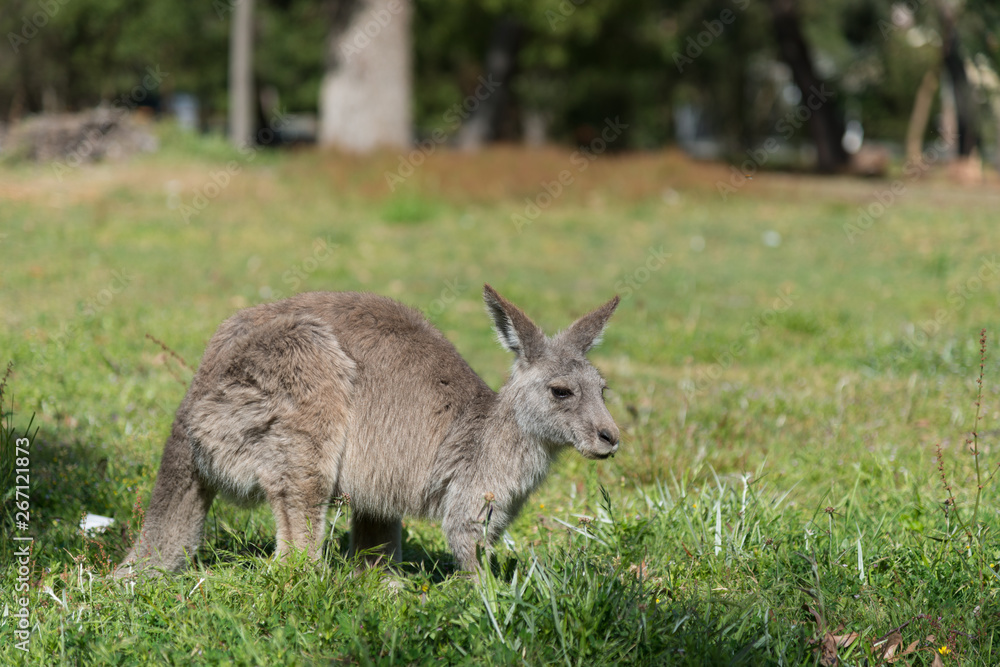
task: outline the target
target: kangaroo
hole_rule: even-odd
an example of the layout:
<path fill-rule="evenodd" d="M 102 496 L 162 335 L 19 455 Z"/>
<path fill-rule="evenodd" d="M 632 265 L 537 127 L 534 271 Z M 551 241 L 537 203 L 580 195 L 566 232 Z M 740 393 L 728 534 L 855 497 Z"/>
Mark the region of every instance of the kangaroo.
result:
<path fill-rule="evenodd" d="M 458 566 L 471 572 L 480 569 L 476 553 L 489 506 L 487 541 L 491 545 L 514 519 L 530 493 L 543 481 L 556 454 L 570 445 L 589 459 L 605 459 L 618 451 L 619 431 L 603 400 L 605 381 L 584 356 L 598 341 L 619 300 L 617 296 L 550 339 L 522 311 L 485 284 L 483 296 L 501 345 L 516 356 L 508 381 L 495 393 L 471 368 L 445 336 L 414 309 L 371 293 L 313 292 L 242 310 L 224 322 L 213 336 L 172 425 L 140 537 L 115 573 L 120 577 L 139 571 L 179 571 L 200 546 L 205 517 L 217 493 L 245 507 L 268 501 L 276 521 L 278 558 L 295 548 L 319 558 L 329 501 L 348 493 L 353 511 L 350 554 L 363 553 L 367 563 L 401 559 L 401 517 L 413 516 L 439 519 Z"/>

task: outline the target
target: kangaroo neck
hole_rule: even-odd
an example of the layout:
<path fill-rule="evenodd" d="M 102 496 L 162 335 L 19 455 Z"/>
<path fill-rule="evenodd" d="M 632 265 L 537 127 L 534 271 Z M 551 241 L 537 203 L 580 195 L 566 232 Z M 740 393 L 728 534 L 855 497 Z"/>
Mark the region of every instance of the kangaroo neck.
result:
<path fill-rule="evenodd" d="M 547 444 L 526 429 L 527 420 L 523 412 L 523 404 L 516 389 L 507 385 L 495 394 L 479 435 L 482 457 L 480 461 L 494 470 L 490 475 L 500 487 L 499 492 L 519 506 L 524 497 L 538 486 L 547 474 L 553 457 L 553 451 Z"/>

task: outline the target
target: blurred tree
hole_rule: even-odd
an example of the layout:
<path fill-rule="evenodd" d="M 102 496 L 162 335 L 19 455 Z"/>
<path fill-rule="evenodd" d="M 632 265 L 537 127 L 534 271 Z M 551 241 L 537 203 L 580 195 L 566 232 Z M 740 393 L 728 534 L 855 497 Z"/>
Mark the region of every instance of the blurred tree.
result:
<path fill-rule="evenodd" d="M 588 144 L 611 118 L 629 126 L 608 149 L 651 148 L 672 143 L 677 110 L 697 109 L 700 124 L 733 156 L 758 147 L 765 138 L 778 137 L 791 148 L 801 139 L 824 147 L 823 167 L 837 163 L 844 118 L 863 124 L 865 140 L 904 141 L 910 124 L 917 142 L 925 141 L 940 123 L 909 123 L 916 111 L 917 92 L 930 71 L 941 74 L 946 35 L 935 2 L 887 0 L 673 0 L 408 0 L 376 5 L 374 0 L 256 0 L 253 25 L 256 37 L 253 70 L 256 88 L 265 93 L 264 116 L 272 109 L 311 113 L 321 106 L 325 129 L 337 108 L 343 142 L 371 142 L 372 126 L 384 113 L 395 113 L 396 143 L 408 144 L 410 132 L 454 139 L 463 132 L 487 139 L 547 138 L 564 143 Z M 212 128 L 225 124 L 229 34 L 238 0 L 189 3 L 178 0 L 74 0 L 68 3 L 9 0 L 0 6 L 0 31 L 10 49 L 0 60 L 0 120 L 44 110 L 77 109 L 124 98 L 156 109 L 177 90 L 196 95 Z M 1000 117 L 1000 93 L 988 92 L 1000 66 L 1000 4 L 993 0 L 966 0 L 956 5 L 954 28 L 969 86 L 972 112 Z M 784 121 L 808 100 L 810 80 L 836 93 L 816 115 L 823 138 L 817 141 L 812 123 L 797 123 L 786 133 Z M 941 98 L 930 93 L 922 113 L 931 120 L 941 116 Z M 153 90 L 137 90 L 151 67 L 165 74 Z M 397 90 L 393 99 L 366 103 L 365 89 Z M 993 126 L 979 124 L 988 141 L 1000 135 L 1000 120 Z M 379 70 L 391 58 L 394 83 L 388 86 Z M 404 81 L 412 65 L 415 84 Z M 379 23 L 378 6 L 389 12 Z"/>
<path fill-rule="evenodd" d="M 366 152 L 382 146 L 407 147 L 411 144 L 412 122 L 412 51 L 411 28 L 412 7 L 409 0 L 343 0 L 337 8 L 338 20 L 334 22 L 329 37 L 326 70 L 320 90 L 319 109 L 320 113 L 319 142 L 323 145 L 334 146 L 353 151 Z"/>
<path fill-rule="evenodd" d="M 340 0 L 257 0 L 257 34 L 254 71 L 259 90 L 272 89 L 277 93 L 279 106 L 292 112 L 315 112 L 318 106 L 320 86 L 325 72 L 325 59 L 331 26 L 337 19 L 337 7 L 341 6 Z"/>
<path fill-rule="evenodd" d="M 866 129 L 872 136 L 898 141 L 908 136 L 922 146 L 939 79 L 940 50 L 934 43 L 936 35 L 920 26 L 922 17 L 904 4 L 883 2 L 872 6 L 873 15 L 864 25 L 878 28 L 865 31 L 857 22 L 854 30 L 858 37 L 853 50 L 859 57 L 848 69 L 856 100 L 866 118 Z"/>
<path fill-rule="evenodd" d="M 550 136 L 556 140 L 587 144 L 608 120 L 618 116 L 630 127 L 611 149 L 660 146 L 670 140 L 670 95 L 675 75 L 666 66 L 669 56 L 663 45 L 673 27 L 669 22 L 669 11 L 653 0 L 489 0 L 472 4 L 461 0 L 422 0 L 418 2 L 415 23 L 418 90 L 416 106 L 416 121 L 425 134 L 434 128 L 454 132 L 461 123 L 468 125 L 461 133 L 481 141 L 487 138 L 510 140 L 523 137 L 528 129 L 533 136 Z"/>
<path fill-rule="evenodd" d="M 175 90 L 187 90 L 211 99 L 225 101 L 226 24 L 211 3 L 193 4 L 170 0 L 80 0 L 64 3 L 39 3 L 26 0 L 12 0 L 0 17 L 0 25 L 14 58 L 0 58 L 0 116 L 13 117 L 21 113 L 81 109 L 103 102 L 159 108 L 161 100 Z M 160 72 L 155 88 L 142 84 L 150 69 Z"/>
<path fill-rule="evenodd" d="M 238 147 L 252 142 L 253 122 L 255 117 L 253 61 L 254 0 L 240 0 L 236 3 L 231 22 L 230 34 L 228 95 L 229 103 L 229 141 Z"/>
<path fill-rule="evenodd" d="M 939 81 L 937 70 L 932 68 L 925 74 L 917 91 L 906 135 L 905 152 L 907 159 L 913 163 L 918 161 L 923 150 L 923 141 L 929 119 L 935 93 L 938 89 Z"/>
<path fill-rule="evenodd" d="M 468 119 L 463 125 L 458 136 L 458 145 L 465 149 L 477 149 L 485 143 L 503 138 L 503 115 L 508 109 L 511 100 L 510 89 L 516 69 L 518 51 L 522 37 L 523 29 L 519 20 L 506 15 L 495 22 L 486 56 L 483 76 L 477 89 L 482 91 L 481 98 L 475 97 L 475 109 L 470 109 Z"/>
<path fill-rule="evenodd" d="M 816 148 L 818 169 L 823 172 L 838 172 L 848 164 L 848 155 L 841 143 L 844 132 L 844 124 L 835 107 L 826 102 L 834 96 L 820 93 L 828 83 L 821 80 L 816 73 L 811 52 L 802 29 L 796 0 L 771 0 L 770 5 L 773 18 L 773 26 L 780 56 L 791 68 L 794 80 L 805 100 L 809 95 L 818 100 L 817 105 L 809 104 L 810 114 L 807 121 Z"/>
<path fill-rule="evenodd" d="M 686 2 L 670 15 L 660 19 L 664 28 L 661 50 L 674 86 L 670 91 L 670 101 L 675 108 L 692 108 L 699 111 L 701 124 L 720 139 L 723 153 L 735 157 L 752 148 L 766 137 L 774 134 L 781 117 L 775 113 L 781 104 L 782 82 L 777 81 L 773 55 L 774 45 L 767 8 L 745 0 L 715 0 L 703 3 Z"/>
<path fill-rule="evenodd" d="M 958 26 L 958 17 L 962 10 L 962 3 L 939 0 L 938 7 L 942 36 L 942 63 L 949 80 L 951 93 L 954 97 L 954 104 L 956 119 L 956 147 L 959 157 L 968 157 L 979 145 L 978 117 L 972 91 L 966 72 L 966 63 L 960 40 Z"/>
<path fill-rule="evenodd" d="M 587 146 L 599 135 L 603 128 L 617 119 L 627 125 L 622 135 L 607 146 L 610 151 L 667 144 L 671 136 L 671 96 L 676 79 L 663 48 L 672 27 L 662 3 L 649 0 L 593 0 L 572 2 L 568 0 L 510 0 L 508 10 L 519 16 L 526 27 L 526 37 L 521 50 L 518 64 L 520 75 L 512 85 L 512 91 L 522 110 L 521 120 L 528 118 L 546 125 L 545 132 L 557 139 Z"/>
<path fill-rule="evenodd" d="M 242 0 L 214 0 L 204 3 L 189 3 L 178 0 L 82 0 L 45 6 L 53 9 L 47 13 L 35 0 L 11 0 L 0 9 L 0 32 L 12 57 L 0 56 L 0 120 L 45 110 L 79 109 L 126 98 L 147 74 L 147 67 L 163 71 L 162 84 L 147 93 L 139 103 L 159 108 L 160 100 L 179 90 L 195 94 L 211 117 L 227 109 L 228 48 L 232 18 Z M 275 87 L 284 106 L 301 111 L 315 111 L 322 72 L 323 41 L 328 31 L 328 7 L 315 0 L 256 0 L 253 27 L 258 37 L 253 70 L 258 89 Z"/>
<path fill-rule="evenodd" d="M 994 0 L 966 0 L 965 9 L 958 18 L 958 31 L 970 56 L 970 65 L 974 68 L 977 94 L 981 97 L 981 108 L 986 116 L 991 115 L 993 120 L 992 127 L 984 123 L 980 127 L 983 137 L 984 154 L 989 151 L 988 146 L 992 146 L 993 159 L 995 167 L 1000 168 L 1000 75 L 1000 4 Z"/>

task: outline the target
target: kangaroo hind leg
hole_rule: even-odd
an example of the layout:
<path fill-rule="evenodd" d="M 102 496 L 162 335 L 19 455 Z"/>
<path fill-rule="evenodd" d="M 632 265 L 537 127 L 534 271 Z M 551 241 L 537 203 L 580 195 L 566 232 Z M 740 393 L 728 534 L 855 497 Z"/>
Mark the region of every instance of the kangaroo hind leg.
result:
<path fill-rule="evenodd" d="M 251 451 L 252 465 L 261 490 L 271 506 L 277 529 L 277 556 L 282 557 L 293 548 L 307 551 L 313 559 L 319 558 L 325 531 L 326 512 L 335 488 L 345 448 L 357 364 L 344 353 L 332 331 L 322 322 L 308 315 L 300 313 L 276 317 L 258 330 L 243 352 L 246 363 L 236 364 L 240 372 L 250 374 L 260 400 L 248 404 L 247 414 L 266 413 L 257 428 L 245 440 L 259 439 L 245 448 Z"/>
<path fill-rule="evenodd" d="M 276 555 L 281 558 L 290 553 L 293 548 L 304 551 L 315 561 L 320 557 L 325 531 L 326 514 L 333 487 L 332 481 L 326 480 L 314 476 L 309 479 L 286 479 L 280 482 L 265 485 L 265 492 L 273 513 L 276 526 Z"/>

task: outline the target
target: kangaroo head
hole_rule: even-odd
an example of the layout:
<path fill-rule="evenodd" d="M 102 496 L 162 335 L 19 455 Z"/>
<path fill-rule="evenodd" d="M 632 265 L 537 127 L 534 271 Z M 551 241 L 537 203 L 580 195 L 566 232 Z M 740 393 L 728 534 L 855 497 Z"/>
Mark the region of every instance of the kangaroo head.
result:
<path fill-rule="evenodd" d="M 599 308 L 579 319 L 564 331 L 549 339 L 520 309 L 501 296 L 488 285 L 484 285 L 484 299 L 502 346 L 516 355 L 510 378 L 501 391 L 513 397 L 518 425 L 525 434 L 544 443 L 553 450 L 569 445 L 574 447 L 585 457 L 594 459 L 612 456 L 618 449 L 619 431 L 604 402 L 605 381 L 586 358 L 586 352 L 598 343 L 608 320 L 619 303 L 617 296 Z"/>

